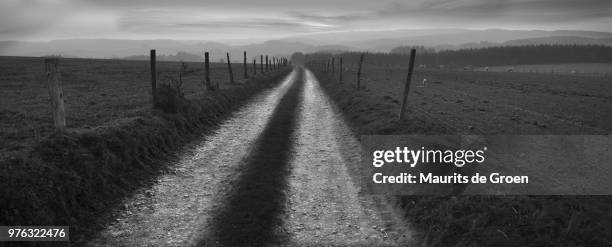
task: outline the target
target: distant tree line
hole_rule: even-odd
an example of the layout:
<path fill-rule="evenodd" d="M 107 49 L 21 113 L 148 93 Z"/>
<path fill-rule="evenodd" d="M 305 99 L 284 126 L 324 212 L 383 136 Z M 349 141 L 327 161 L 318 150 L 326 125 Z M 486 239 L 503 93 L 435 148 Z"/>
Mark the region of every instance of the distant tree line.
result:
<path fill-rule="evenodd" d="M 472 66 L 476 67 L 510 65 L 531 64 L 585 63 L 612 63 L 612 47 L 608 46 L 594 45 L 534 45 L 530 46 L 515 46 L 493 47 L 473 49 L 449 50 L 437 51 L 423 47 L 414 47 L 417 51 L 416 64 L 421 66 L 434 67 L 440 66 L 453 67 L 457 67 Z M 410 47 L 397 47 L 390 53 L 366 53 L 365 65 L 402 66 L 408 66 Z M 346 64 L 356 64 L 361 53 L 355 52 L 334 55 L 336 56 L 342 56 Z M 307 60 L 322 60 L 332 55 L 323 53 L 308 54 Z"/>
<path fill-rule="evenodd" d="M 436 49 L 432 48 L 428 48 L 424 46 L 401 46 L 399 47 L 394 48 L 389 52 L 392 54 L 402 54 L 406 55 L 410 54 L 411 49 L 416 49 L 417 54 L 434 53 L 436 52 Z"/>

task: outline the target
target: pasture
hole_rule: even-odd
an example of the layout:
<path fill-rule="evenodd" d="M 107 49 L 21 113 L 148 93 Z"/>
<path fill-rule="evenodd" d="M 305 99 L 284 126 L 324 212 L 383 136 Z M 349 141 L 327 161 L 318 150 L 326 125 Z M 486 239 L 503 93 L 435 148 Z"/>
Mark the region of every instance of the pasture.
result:
<path fill-rule="evenodd" d="M 362 67 L 361 88 L 356 89 L 358 65 L 351 63 L 340 69 L 336 67 L 333 73 L 318 61 L 310 64 L 326 91 L 341 111 L 356 135 L 382 134 L 491 134 L 495 135 L 554 134 L 609 134 L 612 130 L 611 120 L 612 104 L 612 86 L 608 77 L 599 77 L 580 74 L 558 74 L 451 70 L 418 68 L 414 70 L 407 101 L 407 109 L 403 120 L 398 119 L 406 76 L 408 69 L 398 66 L 389 66 L 374 60 Z M 386 200 L 395 205 L 420 234 L 417 238 L 427 246 L 460 246 L 476 242 L 484 246 L 516 244 L 533 246 L 584 245 L 604 245 L 611 242 L 606 230 L 612 226 L 609 196 L 390 196 Z M 555 167 L 539 167 L 545 175 Z M 338 72 L 342 70 L 342 82 Z"/>
<path fill-rule="evenodd" d="M 65 100 L 67 127 L 73 129 L 89 129 L 124 119 L 141 115 L 151 110 L 150 61 L 106 60 L 98 59 L 60 59 L 59 67 Z M 0 136 L 3 141 L 0 145 L 1 154 L 7 154 L 32 145 L 53 131 L 53 122 L 49 96 L 45 74 L 43 58 L 23 57 L 0 57 Z M 207 92 L 203 82 L 204 78 L 203 63 L 188 62 L 183 78 L 182 90 L 188 100 L 199 97 Z M 172 79 L 176 79 L 181 68 L 179 62 L 157 62 L 158 84 L 168 84 Z M 222 89 L 230 87 L 227 64 L 211 63 L 211 81 L 219 84 Z M 243 81 L 243 64 L 232 64 L 234 77 L 239 84 Z M 251 76 L 253 66 L 249 63 L 248 71 Z"/>
<path fill-rule="evenodd" d="M 157 104 L 153 109 L 151 90 L 151 64 L 147 61 L 72 59 L 60 59 L 59 69 L 64 95 L 67 129 L 57 131 L 53 123 L 44 58 L 28 58 L 2 57 L 1 62 L 0 87 L 2 91 L 1 125 L 0 188 L 0 208 L 6 208 L 8 213 L 0 214 L 0 222 L 5 225 L 70 225 L 71 241 L 82 241 L 108 221 L 111 213 L 122 200 L 142 187 L 155 183 L 155 177 L 167 172 L 186 146 L 206 133 L 213 133 L 219 124 L 231 116 L 232 111 L 249 102 L 254 96 L 276 84 L 290 72 L 290 68 L 279 68 L 245 79 L 240 64 L 233 64 L 235 83 L 230 84 L 227 64 L 212 64 L 210 78 L 213 84 L 218 84 L 220 88 L 213 91 L 205 90 L 203 63 L 157 62 Z M 179 91 L 176 82 L 180 70 L 183 82 Z M 169 83 L 174 86 L 160 86 Z"/>
<path fill-rule="evenodd" d="M 542 73 L 549 74 L 574 74 L 598 77 L 612 77 L 612 64 L 606 63 L 569 63 L 565 64 L 538 64 L 497 66 L 487 67 L 481 67 L 474 70 L 480 71 L 501 72 L 508 72 L 508 70 L 512 70 L 516 72 Z"/>
<path fill-rule="evenodd" d="M 495 72 L 434 69 L 415 69 L 407 102 L 409 114 L 449 128 L 456 133 L 493 134 L 599 134 L 612 132 L 612 87 L 609 77 L 596 77 L 579 74 L 553 74 L 510 72 Z M 370 96 L 362 98 L 363 108 L 357 118 L 368 125 L 374 125 L 395 120 L 399 111 L 407 68 L 368 65 L 364 65 L 361 80 L 362 90 Z M 343 84 L 347 87 L 356 88 L 357 66 L 350 65 L 343 69 Z M 326 76 L 333 76 L 331 83 L 339 83 L 339 73 L 337 68 L 335 73 Z M 386 114 L 379 116 L 380 110 Z"/>

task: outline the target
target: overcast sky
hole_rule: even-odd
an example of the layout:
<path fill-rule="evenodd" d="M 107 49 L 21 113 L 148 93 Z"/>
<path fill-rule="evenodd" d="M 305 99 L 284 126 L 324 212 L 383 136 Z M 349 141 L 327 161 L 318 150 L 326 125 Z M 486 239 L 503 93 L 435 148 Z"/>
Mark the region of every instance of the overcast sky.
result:
<path fill-rule="evenodd" d="M 563 29 L 591 30 L 612 32 L 612 0 L 420 0 L 408 1 L 374 0 L 226 0 L 211 1 L 203 0 L 0 0 L 0 40 L 45 40 L 75 38 L 171 39 L 220 40 L 241 39 L 257 40 L 290 36 L 309 33 L 360 30 L 441 28 L 461 28 L 482 29 L 493 28 L 516 29 L 542 29 L 546 30 Z"/>

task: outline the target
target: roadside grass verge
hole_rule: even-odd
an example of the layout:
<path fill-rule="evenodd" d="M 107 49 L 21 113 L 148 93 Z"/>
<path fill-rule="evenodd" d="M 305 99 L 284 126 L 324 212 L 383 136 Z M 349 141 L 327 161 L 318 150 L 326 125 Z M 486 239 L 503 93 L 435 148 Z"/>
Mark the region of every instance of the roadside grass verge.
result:
<path fill-rule="evenodd" d="M 396 209 L 411 225 L 417 231 L 416 240 L 423 246 L 608 246 L 612 244 L 612 235 L 608 233 L 612 227 L 612 197 L 608 196 L 387 196 L 386 201 Z M 405 120 L 400 122 L 397 118 L 399 103 L 374 93 L 367 87 L 379 85 L 367 85 L 364 89 L 357 91 L 353 85 L 346 82 L 340 84 L 326 73 L 313 70 L 325 91 L 342 113 L 344 118 L 357 136 L 372 134 L 458 134 L 457 130 L 451 125 L 423 117 L 423 113 L 407 112 Z M 358 170 L 358 167 L 352 167 L 351 170 Z"/>
<path fill-rule="evenodd" d="M 213 93 L 197 95 L 188 99 L 180 97 L 174 101 L 173 111 L 163 111 L 159 109 L 144 111 L 138 116 L 116 120 L 90 129 L 70 129 L 65 133 L 53 133 L 43 138 L 30 149 L 15 153 L 0 161 L 0 225 L 67 225 L 71 227 L 71 241 L 78 241 L 78 237 L 92 233 L 99 228 L 99 221 L 110 209 L 115 207 L 122 199 L 148 183 L 165 169 L 165 161 L 172 160 L 184 144 L 201 136 L 208 131 L 212 131 L 231 111 L 244 104 L 257 93 L 278 83 L 291 69 L 287 68 L 263 76 L 259 76 L 244 82 L 239 85 L 225 88 Z M 160 94 L 173 95 L 162 92 Z"/>

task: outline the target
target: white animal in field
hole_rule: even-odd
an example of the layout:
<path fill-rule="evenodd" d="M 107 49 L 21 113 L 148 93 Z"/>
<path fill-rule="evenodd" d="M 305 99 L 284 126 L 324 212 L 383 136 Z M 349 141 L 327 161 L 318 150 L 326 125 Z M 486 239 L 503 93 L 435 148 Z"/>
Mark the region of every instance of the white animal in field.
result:
<path fill-rule="evenodd" d="M 485 67 L 484 70 L 488 72 L 489 71 L 489 67 Z"/>
<path fill-rule="evenodd" d="M 427 80 L 428 79 L 424 78 L 421 85 L 417 85 L 417 87 L 425 87 L 425 85 L 427 81 Z"/>

